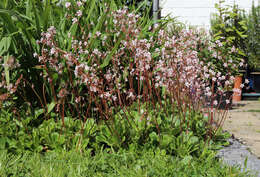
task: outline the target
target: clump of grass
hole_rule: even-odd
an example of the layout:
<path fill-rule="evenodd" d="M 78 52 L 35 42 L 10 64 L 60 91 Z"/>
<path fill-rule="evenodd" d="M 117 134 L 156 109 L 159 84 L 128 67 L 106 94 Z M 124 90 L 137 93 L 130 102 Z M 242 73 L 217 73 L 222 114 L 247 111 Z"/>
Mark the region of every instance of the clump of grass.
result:
<path fill-rule="evenodd" d="M 259 110 L 257 109 L 258 110 L 251 109 L 246 111 L 247 112 L 260 112 L 260 108 Z"/>
<path fill-rule="evenodd" d="M 165 177 L 172 176 L 224 176 L 237 176 L 241 177 L 250 175 L 246 172 L 242 172 L 237 168 L 224 165 L 219 160 L 215 159 L 213 154 L 206 158 L 197 158 L 187 157 L 183 159 L 178 158 L 167 155 L 163 152 L 158 150 L 157 151 L 125 152 L 111 153 L 101 152 L 92 157 L 89 153 L 84 154 L 80 154 L 77 152 L 62 152 L 58 153 L 56 152 L 48 153 L 44 155 L 38 154 L 11 155 L 1 151 L 0 154 L 0 162 L 1 166 L 0 171 L 0 176 L 47 176 L 51 177 L 62 176 L 120 176 L 161 176 Z"/>

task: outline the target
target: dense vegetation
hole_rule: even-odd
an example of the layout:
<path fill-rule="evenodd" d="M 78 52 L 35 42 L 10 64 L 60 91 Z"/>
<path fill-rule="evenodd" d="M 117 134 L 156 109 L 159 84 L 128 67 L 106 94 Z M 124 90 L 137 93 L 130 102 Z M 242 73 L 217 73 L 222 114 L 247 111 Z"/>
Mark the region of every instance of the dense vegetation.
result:
<path fill-rule="evenodd" d="M 244 66 L 242 61 L 233 62 L 231 57 L 239 51 L 233 46 L 226 47 L 218 40 L 211 40 L 205 33 L 195 30 L 188 30 L 176 27 L 173 19 L 165 18 L 155 22 L 150 17 L 150 6 L 145 2 L 136 3 L 128 1 L 128 7 L 124 7 L 125 1 L 98 0 L 57 2 L 53 1 L 27 0 L 21 1 L 5 0 L 0 4 L 1 32 L 0 54 L 1 52 L 0 113 L 0 176 L 184 176 L 245 176 L 238 168 L 223 165 L 216 155 L 216 150 L 226 143 L 227 134 L 220 131 L 232 98 L 225 95 L 231 88 L 239 65 Z M 223 71 L 219 66 L 220 62 L 226 67 Z M 225 106 L 219 109 L 223 102 Z"/>
<path fill-rule="evenodd" d="M 214 38 L 219 39 L 223 41 L 226 41 L 225 45 L 228 46 L 234 45 L 239 51 L 236 57 L 245 59 L 248 66 L 251 70 L 259 69 L 260 63 L 260 53 L 259 55 L 260 40 L 259 36 L 260 36 L 259 26 L 260 18 L 260 10 L 259 6 L 255 6 L 253 3 L 251 10 L 248 12 L 243 11 L 245 10 L 239 8 L 237 5 L 229 6 L 224 6 L 224 0 L 221 0 L 217 5 L 217 13 L 212 15 L 211 22 L 211 32 Z"/>

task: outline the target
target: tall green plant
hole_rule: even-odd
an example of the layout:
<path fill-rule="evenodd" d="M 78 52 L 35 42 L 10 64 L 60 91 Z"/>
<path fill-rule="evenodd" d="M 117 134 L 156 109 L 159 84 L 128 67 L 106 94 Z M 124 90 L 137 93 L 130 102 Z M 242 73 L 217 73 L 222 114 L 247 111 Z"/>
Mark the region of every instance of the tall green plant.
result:
<path fill-rule="evenodd" d="M 247 27 L 245 19 L 242 18 L 242 14 L 243 10 L 239 9 L 237 5 L 229 6 L 224 6 L 225 0 L 219 0 L 219 3 L 215 4 L 216 10 L 217 8 L 217 13 L 212 15 L 211 20 L 211 33 L 215 41 L 221 41 L 225 49 L 226 48 L 230 48 L 235 47 L 237 51 L 236 53 L 230 56 L 233 60 L 237 60 L 246 59 L 246 53 L 245 49 L 246 45 L 245 40 L 247 36 Z"/>
<path fill-rule="evenodd" d="M 253 3 L 252 8 L 248 15 L 245 15 L 246 23 L 248 28 L 247 35 L 248 35 L 247 40 L 247 52 L 249 60 L 248 65 L 249 63 L 250 68 L 259 68 L 260 66 L 260 6 L 255 6 Z"/>
<path fill-rule="evenodd" d="M 9 0 L 3 0 L 0 4 L 0 26 L 2 26 L 0 33 L 0 56 L 4 56 L 2 57 L 5 58 L 5 62 L 9 60 L 10 56 L 14 58 L 14 60 L 20 63 L 20 67 L 16 69 L 17 73 L 13 76 L 10 72 L 10 67 L 6 66 L 4 70 L 7 82 L 13 81 L 14 82 L 22 75 L 25 80 L 29 82 L 31 86 L 34 85 L 34 90 L 42 90 L 42 81 L 39 76 L 39 72 L 33 67 L 39 63 L 34 57 L 34 53 L 39 51 L 36 41 L 40 39 L 41 33 L 46 30 L 48 26 L 56 24 L 56 25 L 60 25 L 65 17 L 65 13 L 62 7 L 58 6 L 56 1 L 47 0 L 43 2 L 39 0 L 25 0 L 21 1 Z M 27 87 L 20 91 L 26 97 L 33 102 L 34 98 L 30 96 L 32 91 L 30 87 Z M 19 100 L 22 102 L 25 100 Z"/>
<path fill-rule="evenodd" d="M 40 76 L 40 72 L 35 66 L 39 64 L 35 58 L 35 54 L 40 52 L 37 44 L 37 40 L 40 40 L 42 31 L 47 31 L 48 26 L 53 26 L 57 27 L 57 31 L 59 34 L 59 45 L 64 49 L 71 49 L 72 43 L 68 39 L 68 33 L 75 37 L 83 35 L 83 31 L 88 34 L 100 31 L 104 28 L 102 23 L 104 20 L 105 12 L 101 9 L 107 5 L 114 10 L 127 4 L 132 11 L 141 12 L 144 18 L 143 22 L 143 26 L 148 23 L 149 13 L 148 9 L 151 7 L 147 1 L 130 1 L 126 0 L 106 1 L 91 0 L 86 3 L 86 7 L 84 7 L 84 13 L 86 17 L 81 22 L 83 28 L 79 29 L 76 24 L 67 23 L 65 19 L 69 18 L 67 9 L 65 6 L 66 1 L 59 2 L 56 0 L 48 0 L 44 1 L 36 0 L 25 0 L 21 1 L 9 0 L 3 0 L 0 5 L 0 56 L 4 56 L 4 62 L 8 61 L 8 56 L 12 56 L 15 60 L 21 64 L 21 65 L 14 76 L 9 72 L 10 68 L 6 67 L 4 68 L 5 76 L 4 80 L 15 82 L 22 74 L 27 83 L 27 88 L 20 90 L 21 92 L 19 98 L 23 95 L 31 102 L 36 103 L 36 98 L 38 97 L 31 96 L 32 90 L 38 93 L 41 98 L 44 83 Z M 98 45 L 98 43 L 92 36 L 92 42 L 91 46 L 94 47 Z M 50 96 L 51 88 L 45 88 L 47 96 Z M 67 1 L 76 7 L 77 5 L 76 1 Z M 21 103 L 25 102 L 22 98 Z M 105 61 L 107 62 L 109 58 Z"/>

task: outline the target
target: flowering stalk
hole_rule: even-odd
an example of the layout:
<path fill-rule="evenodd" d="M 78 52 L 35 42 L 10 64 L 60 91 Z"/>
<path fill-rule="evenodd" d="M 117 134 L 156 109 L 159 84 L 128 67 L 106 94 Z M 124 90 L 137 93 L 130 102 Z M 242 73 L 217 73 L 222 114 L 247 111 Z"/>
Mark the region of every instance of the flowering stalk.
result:
<path fill-rule="evenodd" d="M 51 89 L 53 99 L 56 104 L 56 111 L 61 115 L 63 122 L 65 116 L 77 115 L 77 119 L 83 119 L 85 123 L 88 118 L 93 117 L 98 121 L 109 121 L 113 116 L 113 111 L 122 110 L 124 116 L 127 120 L 129 128 L 136 126 L 131 115 L 131 110 L 126 108 L 137 102 L 138 110 L 145 122 L 149 118 L 146 113 L 150 108 L 159 109 L 157 105 L 166 112 L 167 118 L 177 108 L 182 130 L 188 131 L 190 127 L 189 121 L 193 111 L 208 113 L 208 123 L 212 125 L 217 113 L 213 108 L 221 103 L 216 98 L 218 93 L 222 94 L 231 87 L 234 78 L 232 70 L 237 66 L 231 59 L 226 57 L 226 53 L 236 51 L 228 51 L 223 52 L 219 41 L 212 42 L 207 38 L 202 40 L 198 31 L 188 30 L 183 30 L 175 36 L 165 29 L 151 23 L 147 31 L 143 31 L 143 19 L 138 15 L 131 12 L 126 8 L 110 11 L 107 7 L 102 7 L 104 11 L 101 18 L 97 17 L 103 24 L 98 23 L 97 27 L 91 23 L 81 27 L 81 22 L 89 19 L 84 9 L 86 2 L 80 1 L 76 6 L 69 3 L 64 4 L 74 13 L 68 15 L 68 21 L 76 30 L 68 34 L 69 47 L 66 47 L 58 41 L 60 33 L 54 27 L 50 27 L 47 31 L 42 33 L 42 37 L 39 42 L 42 53 L 35 55 L 43 67 L 42 77 L 46 80 L 46 86 Z M 156 125 L 158 133 L 160 132 L 158 120 L 156 119 L 152 122 Z M 212 126 L 209 131 L 210 136 L 214 134 Z M 146 109 L 143 114 L 141 110 L 143 104 Z M 226 114 L 222 114 L 223 116 L 220 120 L 221 125 Z M 220 68 L 218 63 L 222 63 L 225 69 Z M 116 128 L 110 128 L 117 135 Z M 217 63 L 209 60 L 215 58 Z M 171 103 L 172 110 L 168 110 Z"/>

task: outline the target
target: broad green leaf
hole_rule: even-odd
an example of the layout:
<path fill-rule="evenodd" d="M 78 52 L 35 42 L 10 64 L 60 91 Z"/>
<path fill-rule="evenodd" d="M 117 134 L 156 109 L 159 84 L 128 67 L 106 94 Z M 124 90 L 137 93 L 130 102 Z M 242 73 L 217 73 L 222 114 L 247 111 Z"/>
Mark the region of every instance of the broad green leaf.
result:
<path fill-rule="evenodd" d="M 238 54 L 243 55 L 241 56 L 246 56 L 246 55 L 242 50 L 238 49 Z"/>
<path fill-rule="evenodd" d="M 94 9 L 96 5 L 95 2 L 96 4 L 96 0 L 92 0 L 91 5 L 90 3 L 90 8 L 88 12 L 88 15 L 86 21 L 88 22 L 91 16 L 92 15 L 94 14 L 92 14 Z"/>
<path fill-rule="evenodd" d="M 157 132 L 153 132 L 149 134 L 150 139 L 153 141 L 159 141 L 159 138 L 157 134 L 155 133 Z"/>
<path fill-rule="evenodd" d="M 21 128 L 23 128 L 24 127 L 21 121 L 20 121 L 16 119 L 14 119 L 14 120 L 16 124 L 17 125 Z"/>
<path fill-rule="evenodd" d="M 127 78 L 129 74 L 127 67 L 126 67 L 123 72 L 123 78 L 124 80 L 127 79 Z"/>
<path fill-rule="evenodd" d="M 4 49 L 5 39 L 4 37 L 0 42 L 0 56 L 2 56 L 5 51 Z"/>
<path fill-rule="evenodd" d="M 191 144 L 194 144 L 198 142 L 199 140 L 199 138 L 195 136 L 192 136 L 189 141 L 190 141 Z"/>
<path fill-rule="evenodd" d="M 10 47 L 12 38 L 8 36 L 9 37 L 3 37 L 1 41 L 0 42 L 0 55 L 2 55 L 6 52 L 8 52 L 9 48 Z"/>
<path fill-rule="evenodd" d="M 48 114 L 52 111 L 56 104 L 54 103 L 56 102 L 53 102 L 47 105 L 48 110 Z"/>
<path fill-rule="evenodd" d="M 234 30 L 231 28 L 226 28 L 226 30 L 225 28 L 226 32 L 232 32 Z"/>
<path fill-rule="evenodd" d="M 8 51 L 11 43 L 11 37 L 6 37 L 5 44 L 5 46 L 4 50 L 7 51 Z"/>
<path fill-rule="evenodd" d="M 40 110 L 36 110 L 35 113 L 35 117 L 38 118 L 40 114 L 41 115 L 43 112 L 44 114 L 44 109 L 38 109 Z"/>
<path fill-rule="evenodd" d="M 168 135 L 169 134 L 164 134 L 163 136 L 162 134 L 162 138 L 161 145 L 163 147 L 168 147 L 169 145 L 173 140 L 172 136 Z"/>
<path fill-rule="evenodd" d="M 229 37 L 226 39 L 230 42 L 234 41 L 236 38 L 237 37 L 232 36 L 230 37 Z"/>
<path fill-rule="evenodd" d="M 104 13 L 101 15 L 101 17 L 98 23 L 93 31 L 93 34 L 94 34 L 102 28 L 102 27 L 107 15 L 108 14 Z M 95 35 L 93 35 L 91 39 L 90 42 L 90 48 L 92 48 L 93 42 L 96 40 Z"/>
<path fill-rule="evenodd" d="M 78 28 L 78 24 L 76 23 L 74 24 L 70 27 L 69 32 L 71 37 L 76 35 L 77 30 Z M 72 40 L 71 39 L 73 38 L 70 38 L 68 48 L 69 51 L 71 49 L 72 43 L 71 45 Z"/>
<path fill-rule="evenodd" d="M 9 74 L 9 68 L 7 64 L 7 63 L 9 59 L 9 54 L 6 56 L 4 56 L 4 64 L 5 78 L 8 86 L 10 83 L 10 74 L 9 76 L 10 72 Z"/>
<path fill-rule="evenodd" d="M 114 47 L 110 53 L 105 59 L 103 63 L 101 64 L 100 68 L 102 68 L 106 67 L 109 63 L 112 57 L 118 49 L 119 46 L 123 38 L 123 36 L 121 36 L 118 40 Z"/>
<path fill-rule="evenodd" d="M 6 142 L 6 137 L 0 137 L 0 150 L 4 150 L 6 147 L 5 148 Z"/>

